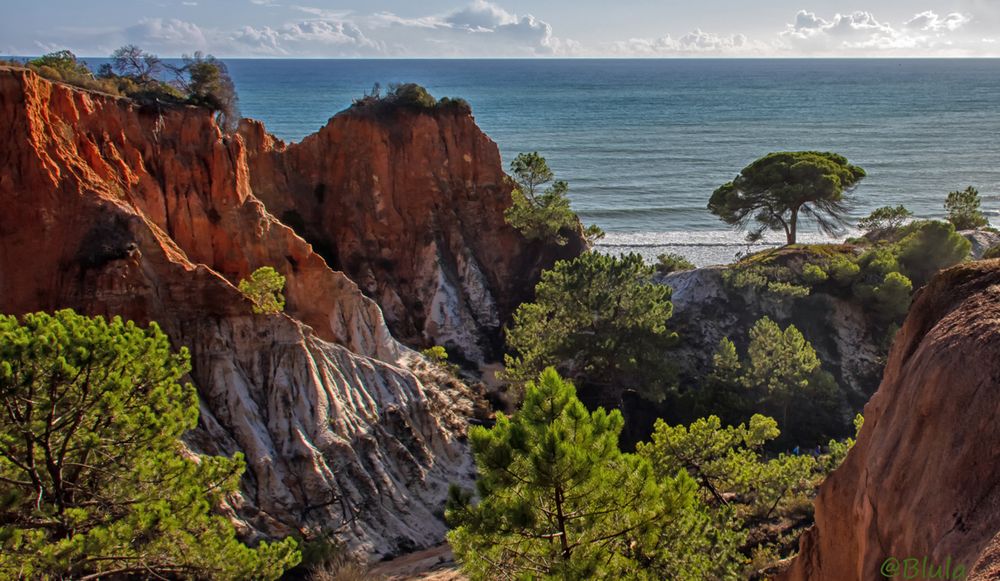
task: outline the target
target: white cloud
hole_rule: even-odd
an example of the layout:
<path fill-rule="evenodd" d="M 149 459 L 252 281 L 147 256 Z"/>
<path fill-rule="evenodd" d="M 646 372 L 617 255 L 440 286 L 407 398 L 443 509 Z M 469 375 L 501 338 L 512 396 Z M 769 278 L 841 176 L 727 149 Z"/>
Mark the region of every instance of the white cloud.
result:
<path fill-rule="evenodd" d="M 779 34 L 779 44 L 787 52 L 804 55 L 928 55 L 944 51 L 953 52 L 972 49 L 971 44 L 955 34 L 971 20 L 969 16 L 959 13 L 952 13 L 942 16 L 930 10 L 920 13 L 898 26 L 879 20 L 872 12 L 859 11 L 848 14 L 836 14 L 828 20 L 812 12 L 803 10 L 798 12 L 794 21 Z"/>
<path fill-rule="evenodd" d="M 955 12 L 942 17 L 932 11 L 925 11 L 915 16 L 904 24 L 906 28 L 932 32 L 955 31 L 967 24 L 971 19 L 967 16 L 963 14 Z"/>
<path fill-rule="evenodd" d="M 167 54 L 173 54 L 190 53 L 199 50 L 208 50 L 212 47 L 206 35 L 197 24 L 176 19 L 147 18 L 124 30 L 123 35 L 126 42 L 137 44 L 152 52 Z"/>
<path fill-rule="evenodd" d="M 697 29 L 678 38 L 669 35 L 654 39 L 631 39 L 614 43 L 609 46 L 610 51 L 617 55 L 626 56 L 668 56 L 701 55 L 750 55 L 766 53 L 770 47 L 764 43 L 750 40 L 743 34 L 722 36 Z"/>
<path fill-rule="evenodd" d="M 490 0 L 474 0 L 447 12 L 403 16 L 389 12 L 363 14 L 306 5 L 277 3 L 283 0 L 248 0 L 247 5 L 266 9 L 269 18 L 284 13 L 290 20 L 273 24 L 209 28 L 175 18 L 146 18 L 131 26 L 99 29 L 54 28 L 34 39 L 35 47 L 68 48 L 80 54 L 106 54 L 127 41 L 168 57 L 200 50 L 223 56 L 279 56 L 328 57 L 351 56 L 496 57 L 563 56 L 955 56 L 999 54 L 994 32 L 983 6 L 997 0 L 959 0 L 962 12 L 938 13 L 928 9 L 900 22 L 888 22 L 867 11 L 825 14 L 802 10 L 772 35 L 751 37 L 746 34 L 699 29 L 678 35 L 676 30 L 659 36 L 584 45 L 556 34 L 553 25 L 530 14 L 517 14 Z M 201 0 L 181 0 L 182 4 L 195 5 Z"/>
<path fill-rule="evenodd" d="M 277 56 L 321 56 L 332 53 L 342 56 L 360 56 L 381 54 L 384 47 L 378 42 L 371 39 L 354 23 L 346 21 L 320 20 L 312 20 L 286 25 L 277 29 L 269 27 L 257 28 L 248 26 L 229 36 L 227 50 L 243 54 Z"/>

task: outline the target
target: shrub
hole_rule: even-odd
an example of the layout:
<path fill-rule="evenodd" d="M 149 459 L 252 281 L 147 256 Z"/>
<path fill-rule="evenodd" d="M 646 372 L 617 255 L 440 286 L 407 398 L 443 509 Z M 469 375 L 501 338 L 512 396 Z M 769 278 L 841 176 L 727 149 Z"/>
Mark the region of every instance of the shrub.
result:
<path fill-rule="evenodd" d="M 805 282 L 809 285 L 816 285 L 824 283 L 828 280 L 829 276 L 823 268 L 815 264 L 809 263 L 803 266 L 802 274 Z"/>
<path fill-rule="evenodd" d="M 767 286 L 767 290 L 775 298 L 785 300 L 802 298 L 810 295 L 810 288 L 799 285 L 783 282 L 769 282 Z"/>
<path fill-rule="evenodd" d="M 446 348 L 436 345 L 429 348 L 422 350 L 421 354 L 442 369 L 454 375 L 458 374 L 460 370 L 458 366 L 449 362 L 449 358 Z"/>
<path fill-rule="evenodd" d="M 948 215 L 948 221 L 952 223 L 956 230 L 976 229 L 988 225 L 989 221 L 979 208 L 981 203 L 978 190 L 970 186 L 962 191 L 949 192 L 945 205 Z"/>
<path fill-rule="evenodd" d="M 964 261 L 970 256 L 971 242 L 956 232 L 952 223 L 937 221 L 927 221 L 910 225 L 905 236 L 898 244 L 898 260 L 902 271 L 917 287 L 925 285 L 936 272 Z"/>
<path fill-rule="evenodd" d="M 355 100 L 352 105 L 352 111 L 369 111 L 377 113 L 385 113 L 399 107 L 420 111 L 456 111 L 462 113 L 471 113 L 472 107 L 465 99 L 444 97 L 437 101 L 422 85 L 414 83 L 399 83 L 391 84 L 387 92 L 382 94 L 381 84 L 376 83 L 371 92 Z"/>
<path fill-rule="evenodd" d="M 858 222 L 858 228 L 865 232 L 866 237 L 873 240 L 879 240 L 887 236 L 890 236 L 903 226 L 907 220 L 911 218 L 914 214 L 901 205 L 895 207 L 887 206 L 876 209 L 867 217 Z"/>
<path fill-rule="evenodd" d="M 991 259 L 1000 258 L 1000 244 L 995 246 L 991 247 L 985 251 L 982 258 L 985 259 Z"/>
<path fill-rule="evenodd" d="M 249 279 L 240 280 L 239 289 L 254 303 L 253 312 L 259 314 L 272 314 L 282 312 L 285 305 L 285 299 L 282 293 L 285 283 L 285 277 L 281 275 L 273 268 L 269 266 L 265 266 L 254 271 Z"/>
<path fill-rule="evenodd" d="M 889 272 L 885 277 L 882 283 L 873 289 L 873 296 L 880 314 L 886 318 L 892 320 L 903 317 L 908 311 L 912 297 L 913 285 L 909 278 L 899 272 Z"/>
<path fill-rule="evenodd" d="M 424 87 L 415 83 L 391 84 L 388 98 L 394 103 L 401 106 L 428 109 L 434 108 L 438 102 Z"/>
<path fill-rule="evenodd" d="M 694 264 L 681 255 L 676 253 L 665 253 L 659 255 L 656 267 L 657 271 L 662 275 L 680 271 L 692 270 L 696 268 Z"/>

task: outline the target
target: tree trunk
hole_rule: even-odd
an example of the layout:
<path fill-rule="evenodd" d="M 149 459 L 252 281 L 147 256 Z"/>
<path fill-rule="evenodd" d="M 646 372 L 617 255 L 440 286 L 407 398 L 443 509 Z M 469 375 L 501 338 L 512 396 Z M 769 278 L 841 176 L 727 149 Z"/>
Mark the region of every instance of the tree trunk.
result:
<path fill-rule="evenodd" d="M 799 207 L 793 207 L 791 213 L 789 225 L 787 232 L 787 244 L 791 245 L 796 243 L 797 225 L 797 218 Z"/>

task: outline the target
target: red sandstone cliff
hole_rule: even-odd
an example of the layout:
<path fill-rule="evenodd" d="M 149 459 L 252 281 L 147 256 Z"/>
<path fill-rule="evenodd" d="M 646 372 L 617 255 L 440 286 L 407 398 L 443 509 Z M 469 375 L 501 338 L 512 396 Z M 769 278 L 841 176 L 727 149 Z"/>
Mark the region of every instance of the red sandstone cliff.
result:
<path fill-rule="evenodd" d="M 857 443 L 844 462 L 823 484 L 816 502 L 816 525 L 800 539 L 800 553 L 782 580 L 843 581 L 883 579 L 880 570 L 888 558 L 917 559 L 923 569 L 925 560 L 932 568 L 908 577 L 905 561 L 897 572 L 898 578 L 945 578 L 1000 579 L 1000 572 L 1000 410 L 1000 260 L 963 265 L 941 273 L 919 293 L 894 343 L 880 389 L 864 409 L 865 422 Z M 963 577 L 945 576 L 936 567 L 949 565 L 952 576 L 961 565 L 969 575 Z"/>
<path fill-rule="evenodd" d="M 446 527 L 437 516 L 451 481 L 468 482 L 472 471 L 462 434 L 473 403 L 461 385 L 443 380 L 391 336 L 378 307 L 345 274 L 332 270 L 311 246 L 271 215 L 253 194 L 243 138 L 223 136 L 207 111 L 193 108 L 145 109 L 131 102 L 48 82 L 25 70 L 0 67 L 0 307 L 7 314 L 70 307 L 89 314 L 119 314 L 139 321 L 158 321 L 175 345 L 191 348 L 194 380 L 202 400 L 200 426 L 188 439 L 194 450 L 211 453 L 245 452 L 248 464 L 242 498 L 233 505 L 248 534 L 278 535 L 334 529 L 355 512 L 346 534 L 355 546 L 377 555 L 438 543 Z M 287 276 L 285 314 L 257 316 L 233 283 L 265 264 Z"/>
<path fill-rule="evenodd" d="M 259 122 L 245 122 L 241 128 L 250 158 L 250 181 L 254 192 L 273 213 L 311 242 L 333 267 L 347 273 L 368 296 L 378 301 L 395 336 L 413 345 L 439 344 L 475 363 L 497 358 L 502 344 L 501 326 L 507 323 L 517 305 L 531 298 L 542 268 L 549 268 L 556 259 L 577 256 L 585 246 L 579 234 L 564 246 L 529 243 L 505 222 L 503 214 L 510 201 L 511 185 L 506 180 L 497 146 L 479 129 L 470 113 L 459 108 L 416 110 L 403 107 L 385 107 L 374 111 L 356 107 L 335 116 L 325 128 L 296 144 L 286 145 L 267 134 Z"/>

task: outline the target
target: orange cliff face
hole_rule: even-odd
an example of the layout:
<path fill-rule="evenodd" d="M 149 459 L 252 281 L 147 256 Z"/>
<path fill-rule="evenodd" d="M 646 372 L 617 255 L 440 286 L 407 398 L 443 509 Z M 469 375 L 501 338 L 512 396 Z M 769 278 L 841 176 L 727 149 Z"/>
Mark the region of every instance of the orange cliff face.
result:
<path fill-rule="evenodd" d="M 504 211 L 510 204 L 511 185 L 503 172 L 498 147 L 478 127 L 470 113 L 455 107 L 425 112 L 399 107 L 378 111 L 352 108 L 334 117 L 326 127 L 296 144 L 286 145 L 267 134 L 260 122 L 244 122 L 241 129 L 250 157 L 250 180 L 255 193 L 271 211 L 312 243 L 334 268 L 344 271 L 381 306 L 393 334 L 414 346 L 441 345 L 471 362 L 498 359 L 502 342 L 501 329 L 521 302 L 531 299 L 541 270 L 561 259 L 577 256 L 586 246 L 578 233 L 564 246 L 528 242 L 504 221 Z"/>
<path fill-rule="evenodd" d="M 0 68 L 0 297 L 3 313 L 61 309 L 158 322 L 176 346 L 192 350 L 192 377 L 202 399 L 200 425 L 186 440 L 196 452 L 246 455 L 248 466 L 240 498 L 232 504 L 233 515 L 250 537 L 336 530 L 347 518 L 346 539 L 357 549 L 381 556 L 440 542 L 446 528 L 438 516 L 450 482 L 469 483 L 472 470 L 463 435 L 474 402 L 464 387 L 441 376 L 392 337 L 377 306 L 344 274 L 330 269 L 312 247 L 269 213 L 253 193 L 243 138 L 223 136 L 207 111 L 184 106 L 159 110 L 49 82 L 23 69 Z M 285 314 L 253 316 L 250 303 L 233 285 L 259 266 L 272 265 L 287 278 Z"/>
<path fill-rule="evenodd" d="M 879 390 L 864 409 L 865 421 L 857 442 L 842 465 L 823 484 L 816 502 L 816 524 L 800 539 L 800 553 L 782 579 L 800 581 L 865 581 L 885 578 L 880 571 L 896 574 L 887 577 L 918 579 L 999 579 L 1000 571 L 1000 401 L 1000 260 L 958 266 L 942 273 L 920 291 L 894 343 Z"/>

